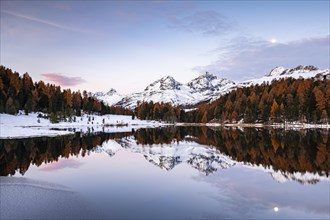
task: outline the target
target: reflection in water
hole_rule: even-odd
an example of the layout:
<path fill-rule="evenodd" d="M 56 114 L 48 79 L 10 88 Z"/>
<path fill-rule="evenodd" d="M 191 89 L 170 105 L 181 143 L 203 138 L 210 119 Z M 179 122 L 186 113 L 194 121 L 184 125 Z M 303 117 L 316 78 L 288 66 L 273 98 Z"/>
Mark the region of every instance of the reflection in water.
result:
<path fill-rule="evenodd" d="M 14 175 L 16 171 L 17 171 L 23 175 L 29 168 L 30 164 L 39 166 L 44 163 L 53 163 L 57 161 L 61 158 L 68 158 L 71 156 L 76 156 L 80 155 L 84 157 L 90 151 L 92 151 L 106 140 L 111 139 L 124 137 L 132 134 L 130 133 L 120 133 L 108 134 L 104 133 L 83 135 L 80 132 L 73 135 L 54 137 L 24 138 L 26 139 L 4 139 L 0 140 L 0 176 Z"/>
<path fill-rule="evenodd" d="M 295 180 L 304 183 L 314 183 L 318 181 L 314 176 L 328 177 L 330 172 L 330 132 L 326 130 L 302 130 L 296 131 L 292 130 L 286 131 L 279 129 L 262 129 L 246 128 L 242 130 L 221 128 L 215 129 L 204 127 L 168 127 L 166 128 L 140 129 L 136 131 L 111 134 L 103 133 L 81 136 L 79 132 L 74 135 L 48 138 L 39 138 L 0 140 L 0 171 L 2 176 L 13 175 L 17 171 L 23 174 L 29 169 L 30 164 L 40 165 L 44 163 L 53 163 L 62 157 L 67 158 L 74 155 L 86 156 L 91 151 L 105 151 L 111 156 L 122 148 L 129 149 L 134 152 L 143 154 L 148 161 L 168 171 L 181 162 L 186 162 L 207 175 L 221 168 L 227 168 L 238 162 L 255 165 L 274 170 L 271 175 L 278 181 L 282 182 L 287 179 Z M 303 182 L 305 172 L 315 174 L 310 178 Z M 108 144 L 109 140 L 115 141 L 118 145 Z"/>
<path fill-rule="evenodd" d="M 194 137 L 191 139 L 200 144 L 214 146 L 222 152 L 237 161 L 259 165 L 267 167 L 271 166 L 276 170 L 295 172 L 316 172 L 322 175 L 329 175 L 330 167 L 330 132 L 326 130 L 316 130 L 318 129 L 294 131 L 294 130 L 285 131 L 281 129 L 263 129 L 245 128 L 243 131 L 238 129 L 225 129 L 227 128 L 212 129 L 205 127 L 183 127 L 179 128 L 168 128 L 166 132 L 164 129 L 142 129 L 137 131 L 134 136 L 140 144 L 158 144 L 169 143 L 173 140 L 181 141 L 189 136 Z"/>
<path fill-rule="evenodd" d="M 231 156 L 234 160 L 259 165 L 266 167 L 272 166 L 276 170 L 292 172 L 315 172 L 321 175 L 329 176 L 330 156 L 330 132 L 322 130 L 310 130 L 294 131 L 292 130 L 286 131 L 279 129 L 270 130 L 266 129 L 257 130 L 253 129 L 244 129 L 244 131 L 236 130 L 227 130 L 222 129 L 214 131 L 208 128 L 207 133 L 207 140 L 202 138 L 200 139 L 199 143 L 210 144 L 217 147 L 221 152 Z"/>
<path fill-rule="evenodd" d="M 134 153 L 142 154 L 148 162 L 168 171 L 173 169 L 174 167 L 183 162 L 188 164 L 194 168 L 207 175 L 214 172 L 219 169 L 227 168 L 232 166 L 236 163 L 228 157 L 222 154 L 216 149 L 212 147 L 199 145 L 195 142 L 184 139 L 179 142 L 175 141 L 171 141 L 170 143 L 162 144 L 145 145 L 141 146 L 137 140 L 132 137 L 107 142 L 97 149 L 98 152 L 105 151 L 108 155 L 113 156 L 117 152 L 123 149 L 129 150 Z"/>
<path fill-rule="evenodd" d="M 65 160 L 59 160 L 55 162 L 50 163 L 44 166 L 39 170 L 44 171 L 51 171 L 64 169 L 69 168 L 78 168 L 82 166 L 84 164 L 78 160 L 76 160 L 72 158 L 69 158 Z"/>

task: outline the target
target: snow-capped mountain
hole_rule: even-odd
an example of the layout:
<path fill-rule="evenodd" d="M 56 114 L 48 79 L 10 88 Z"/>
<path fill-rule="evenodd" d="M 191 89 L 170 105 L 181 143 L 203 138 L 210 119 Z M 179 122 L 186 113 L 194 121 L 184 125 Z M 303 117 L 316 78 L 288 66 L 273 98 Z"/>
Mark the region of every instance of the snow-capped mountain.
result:
<path fill-rule="evenodd" d="M 215 99 L 224 94 L 230 91 L 236 86 L 236 83 L 230 80 L 226 79 L 219 79 L 215 76 L 206 72 L 206 73 L 194 79 L 187 83 L 187 85 L 192 93 L 201 95 L 201 99 L 202 101 L 207 100 L 211 100 Z"/>
<path fill-rule="evenodd" d="M 259 84 L 266 83 L 271 83 L 271 81 L 280 79 L 285 78 L 295 78 L 293 79 L 306 78 L 304 79 L 315 77 L 321 79 L 330 79 L 330 69 L 321 70 L 316 67 L 311 65 L 307 66 L 304 66 L 300 65 L 295 68 L 291 68 L 277 67 L 272 70 L 267 74 L 264 76 L 260 78 L 245 81 L 238 84 L 238 86 L 242 87 L 246 87 Z"/>
<path fill-rule="evenodd" d="M 277 67 L 272 70 L 271 71 L 270 73 L 265 75 L 267 77 L 274 77 L 284 75 L 290 75 L 296 73 L 303 73 L 315 71 L 318 71 L 318 68 L 314 66 L 310 65 L 308 66 L 304 66 L 300 65 L 295 68 L 289 69 L 290 68 L 281 67 Z"/>
<path fill-rule="evenodd" d="M 134 93 L 125 97 L 120 101 L 116 104 L 128 108 L 132 108 L 136 107 L 137 103 L 145 101 L 147 102 L 151 101 L 156 102 L 164 102 L 164 103 L 168 102 L 174 105 L 188 105 L 199 101 L 191 92 L 187 86 L 177 82 L 174 78 L 170 76 L 166 76 L 154 82 L 147 86 L 143 92 L 138 93 Z"/>
<path fill-rule="evenodd" d="M 194 79 L 193 79 L 186 84 L 183 84 L 177 81 L 171 76 L 167 76 L 155 81 L 147 86 L 144 91 L 136 93 L 131 94 L 124 97 L 115 104 L 124 107 L 131 108 L 131 109 L 135 108 L 138 102 L 148 101 L 170 103 L 176 106 L 190 106 L 209 101 L 213 99 L 217 98 L 221 95 L 231 90 L 230 89 L 235 87 L 235 83 L 227 79 L 219 79 L 215 76 L 208 73 L 206 73 Z M 99 97 L 96 92 L 94 96 L 101 100 L 105 101 L 108 104 L 114 104 L 112 97 L 108 98 L 104 93 L 100 93 Z M 111 102 L 107 102 L 107 99 L 111 100 Z"/>
<path fill-rule="evenodd" d="M 118 94 L 116 90 L 112 88 L 107 92 L 105 93 L 103 92 L 89 93 L 89 96 L 95 97 L 99 100 L 102 101 L 107 104 L 111 106 L 112 105 L 114 105 L 120 101 L 123 97 L 122 95 Z"/>
<path fill-rule="evenodd" d="M 174 140 L 170 144 L 146 145 L 139 145 L 132 135 L 131 137 L 115 140 L 109 140 L 96 149 L 97 153 L 106 152 L 109 156 L 113 156 L 117 152 L 124 149 L 136 153 L 142 154 L 147 161 L 161 168 L 169 171 L 177 165 L 181 163 L 187 163 L 194 168 L 207 175 L 221 169 L 229 168 L 236 163 L 228 157 L 222 154 L 216 149 L 208 146 L 204 146 L 191 141 L 185 141 L 177 142 Z"/>
<path fill-rule="evenodd" d="M 263 77 L 241 82 L 236 82 L 226 79 L 219 79 L 214 75 L 207 72 L 193 79 L 186 84 L 181 83 L 175 80 L 173 77 L 169 76 L 164 77 L 148 85 L 144 91 L 124 96 L 120 95 L 112 89 L 107 93 L 96 93 L 92 95 L 110 105 L 117 105 L 132 109 L 136 107 L 137 103 L 145 101 L 162 102 L 168 102 L 175 106 L 180 106 L 187 107 L 196 106 L 201 103 L 212 101 L 229 92 L 239 87 L 246 87 L 266 82 L 271 83 L 271 80 L 291 77 L 294 78 L 308 78 L 315 77 L 319 79 L 330 79 L 329 69 L 320 70 L 316 67 L 311 65 L 305 66 L 300 65 L 295 68 L 276 67 L 268 73 L 263 76 Z"/>
<path fill-rule="evenodd" d="M 182 84 L 176 81 L 173 77 L 169 76 L 168 76 L 161 78 L 162 79 L 156 81 L 148 86 L 146 88 L 144 91 L 150 91 L 148 92 L 156 91 L 156 92 L 160 90 L 162 91 L 171 90 L 180 90 L 182 86 Z"/>

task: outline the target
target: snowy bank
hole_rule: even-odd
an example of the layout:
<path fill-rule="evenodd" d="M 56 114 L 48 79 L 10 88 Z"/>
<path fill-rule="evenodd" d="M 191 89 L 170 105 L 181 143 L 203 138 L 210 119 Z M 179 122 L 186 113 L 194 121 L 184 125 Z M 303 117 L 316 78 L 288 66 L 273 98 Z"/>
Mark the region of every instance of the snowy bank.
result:
<path fill-rule="evenodd" d="M 53 124 L 47 119 L 38 117 L 39 113 L 30 113 L 29 115 L 21 114 L 16 115 L 0 114 L 0 139 L 35 137 L 66 135 L 75 132 L 85 132 L 83 133 L 92 132 L 124 132 L 143 127 L 155 127 L 167 125 L 166 124 L 154 121 L 148 121 L 136 119 L 132 120 L 132 116 L 120 115 L 114 115 L 110 114 L 101 116 L 99 115 L 93 115 L 85 114 L 80 117 L 72 117 L 71 122 L 61 122 Z"/>

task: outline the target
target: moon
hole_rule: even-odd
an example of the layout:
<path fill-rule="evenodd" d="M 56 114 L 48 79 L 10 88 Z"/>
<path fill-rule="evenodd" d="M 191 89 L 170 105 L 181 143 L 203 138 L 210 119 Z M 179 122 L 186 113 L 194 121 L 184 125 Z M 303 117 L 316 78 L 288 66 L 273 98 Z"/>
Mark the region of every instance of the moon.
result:
<path fill-rule="evenodd" d="M 271 39 L 270 43 L 271 42 L 273 44 L 277 43 L 277 41 L 275 38 Z"/>

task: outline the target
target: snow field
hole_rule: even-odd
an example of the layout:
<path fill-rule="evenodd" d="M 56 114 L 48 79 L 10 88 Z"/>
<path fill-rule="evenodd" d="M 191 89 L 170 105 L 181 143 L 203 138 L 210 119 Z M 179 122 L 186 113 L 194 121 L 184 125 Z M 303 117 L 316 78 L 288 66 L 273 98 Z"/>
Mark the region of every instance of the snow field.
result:
<path fill-rule="evenodd" d="M 27 115 L 21 112 L 17 115 L 0 114 L 0 138 L 4 139 L 9 138 L 39 137 L 42 136 L 54 136 L 70 134 L 75 131 L 86 132 L 95 132 L 99 131 L 110 132 L 121 132 L 130 131 L 134 128 L 149 127 L 153 127 L 165 125 L 166 124 L 154 121 L 148 121 L 136 119 L 132 120 L 132 116 L 120 115 L 114 115 L 110 114 L 101 116 L 99 115 L 93 115 L 85 114 L 80 117 L 75 116 L 75 122 L 72 116 L 72 122 L 61 122 L 53 124 L 48 119 L 42 118 L 38 118 L 38 115 L 44 113 L 30 113 Z"/>

